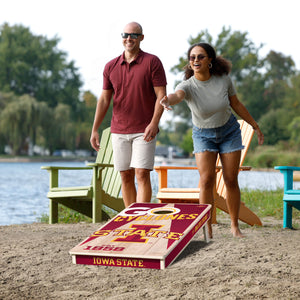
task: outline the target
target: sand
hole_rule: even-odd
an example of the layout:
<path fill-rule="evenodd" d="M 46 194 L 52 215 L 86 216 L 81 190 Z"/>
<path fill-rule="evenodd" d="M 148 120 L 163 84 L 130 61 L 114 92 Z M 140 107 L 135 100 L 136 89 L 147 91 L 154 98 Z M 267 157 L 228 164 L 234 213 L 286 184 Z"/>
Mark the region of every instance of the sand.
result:
<path fill-rule="evenodd" d="M 38 223 L 23 225 L 0 226 L 0 247 L 1 251 L 0 270 L 0 299 L 135 299 L 300 299 L 300 230 L 282 229 L 281 221 L 273 219 L 263 219 L 264 227 L 240 226 L 247 237 L 243 239 L 231 237 L 228 220 L 225 216 L 213 227 L 214 233 L 214 238 L 208 245 L 204 242 L 202 232 L 197 233 L 188 246 L 175 261 L 166 270 L 158 270 L 99 266 L 73 265 L 68 251 L 104 224 L 57 224 L 51 225 Z"/>

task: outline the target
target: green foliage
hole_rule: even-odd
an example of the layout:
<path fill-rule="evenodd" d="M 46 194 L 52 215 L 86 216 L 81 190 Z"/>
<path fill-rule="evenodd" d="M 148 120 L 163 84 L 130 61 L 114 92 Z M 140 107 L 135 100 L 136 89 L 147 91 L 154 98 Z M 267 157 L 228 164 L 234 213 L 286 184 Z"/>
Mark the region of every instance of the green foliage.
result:
<path fill-rule="evenodd" d="M 280 141 L 283 140 L 288 140 L 290 136 L 287 127 L 290 121 L 289 115 L 287 114 L 286 110 L 279 109 L 277 110 L 271 110 L 264 115 L 260 120 L 259 122 L 261 129 L 262 129 L 265 136 L 265 144 L 268 145 L 274 145 Z"/>
<path fill-rule="evenodd" d="M 259 146 L 253 151 L 248 151 L 247 155 L 245 159 L 244 165 L 248 165 L 254 168 L 273 168 L 277 165 L 281 165 L 300 166 L 300 154 L 296 151 L 289 151 L 285 149 L 279 149 L 279 147 L 269 146 Z"/>
<path fill-rule="evenodd" d="M 41 111 L 45 105 L 43 103 L 39 103 L 33 98 L 27 95 L 26 95 L 19 98 L 9 102 L 0 113 L 0 130 L 5 139 L 7 144 L 10 145 L 13 150 L 14 154 L 19 153 L 24 145 L 27 143 L 26 139 L 30 139 L 34 143 L 36 139 L 36 132 L 39 122 Z"/>
<path fill-rule="evenodd" d="M 299 136 L 300 128 L 300 117 L 295 117 L 292 121 L 288 126 L 288 130 L 290 134 L 291 138 L 291 144 L 297 148 L 300 149 L 300 134 Z"/>
<path fill-rule="evenodd" d="M 275 191 L 263 190 L 256 190 L 243 189 L 241 192 L 241 201 L 244 202 L 247 207 L 255 213 L 261 218 L 270 216 L 278 219 L 282 219 L 283 215 L 283 203 L 282 199 L 283 195 L 283 190 L 279 189 Z"/>
<path fill-rule="evenodd" d="M 97 98 L 89 91 L 82 93 L 82 100 L 80 96 L 80 88 L 82 84 L 79 73 L 73 61 L 67 63 L 67 54 L 57 48 L 59 38 L 48 39 L 43 36 L 35 36 L 27 28 L 20 25 L 12 26 L 4 23 L 0 28 L 0 153 L 4 153 L 4 146 L 9 145 L 13 150 L 13 155 L 26 154 L 30 143 L 49 149 L 51 153 L 57 149 L 91 149 L 89 141 L 92 124 L 97 103 Z M 100 130 L 110 126 L 112 103 L 101 126 Z"/>
<path fill-rule="evenodd" d="M 73 61 L 66 62 L 67 54 L 57 48 L 59 38 L 48 39 L 43 36 L 34 36 L 27 28 L 20 25 L 10 26 L 4 23 L 0 28 L 0 90 L 7 92 L 11 91 L 17 95 L 28 94 L 32 96 L 38 101 L 46 101 L 50 107 L 54 107 L 59 103 L 67 104 L 72 107 L 72 112 L 76 113 L 79 102 L 79 90 L 82 84 L 78 71 Z"/>
<path fill-rule="evenodd" d="M 192 128 L 187 131 L 187 133 L 183 136 L 182 143 L 181 142 L 180 146 L 186 154 L 187 153 L 192 153 L 193 151 L 193 147 L 192 132 Z"/>
<path fill-rule="evenodd" d="M 283 80 L 287 80 L 291 75 L 295 75 L 296 73 L 295 64 L 291 57 L 289 55 L 288 57 L 280 53 L 271 50 L 268 54 L 264 60 L 264 66 L 266 70 L 266 74 L 265 75 L 269 82 L 275 82 L 276 80 L 280 81 Z"/>

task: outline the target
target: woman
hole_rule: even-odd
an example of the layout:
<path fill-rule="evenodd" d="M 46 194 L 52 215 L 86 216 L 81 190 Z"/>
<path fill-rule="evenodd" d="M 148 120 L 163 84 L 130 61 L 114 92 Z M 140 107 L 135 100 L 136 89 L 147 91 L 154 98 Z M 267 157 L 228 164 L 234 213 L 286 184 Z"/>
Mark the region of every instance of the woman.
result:
<path fill-rule="evenodd" d="M 188 51 L 189 64 L 185 67 L 185 80 L 176 87 L 175 93 L 167 95 L 160 101 L 166 110 L 171 110 L 170 105 L 174 105 L 185 99 L 192 113 L 194 153 L 195 153 L 197 167 L 200 174 L 200 194 L 199 199 L 200 203 L 213 205 L 213 190 L 215 178 L 215 169 L 218 152 L 222 163 L 224 181 L 226 186 L 227 194 L 226 196 L 228 208 L 231 219 L 231 231 L 234 237 L 244 237 L 239 228 L 238 219 L 240 204 L 240 191 L 238 183 L 238 176 L 241 152 L 243 148 L 241 137 L 241 132 L 236 118 L 232 113 L 231 108 L 243 119 L 253 127 L 258 137 L 258 143 L 261 145 L 265 139 L 258 125 L 243 104 L 237 98 L 236 91 L 229 76 L 228 75 L 231 69 L 231 65 L 229 61 L 219 56 L 217 58 L 214 48 L 206 43 L 192 45 Z M 211 220 L 208 225 L 210 238 L 212 236 Z"/>

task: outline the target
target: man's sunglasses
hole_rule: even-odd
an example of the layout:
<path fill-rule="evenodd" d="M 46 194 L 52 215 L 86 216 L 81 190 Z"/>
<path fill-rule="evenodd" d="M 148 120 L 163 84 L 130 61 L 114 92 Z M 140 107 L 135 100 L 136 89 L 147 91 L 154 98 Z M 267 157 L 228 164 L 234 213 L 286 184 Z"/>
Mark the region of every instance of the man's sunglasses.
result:
<path fill-rule="evenodd" d="M 131 39 L 137 39 L 139 35 L 140 36 L 143 34 L 135 33 L 121 33 L 121 35 L 123 39 L 127 39 L 129 35 Z"/>
<path fill-rule="evenodd" d="M 200 61 L 204 59 L 206 57 L 208 57 L 201 54 L 200 54 L 196 56 L 189 56 L 189 60 L 191 61 L 195 61 L 196 59 L 196 58 Z"/>

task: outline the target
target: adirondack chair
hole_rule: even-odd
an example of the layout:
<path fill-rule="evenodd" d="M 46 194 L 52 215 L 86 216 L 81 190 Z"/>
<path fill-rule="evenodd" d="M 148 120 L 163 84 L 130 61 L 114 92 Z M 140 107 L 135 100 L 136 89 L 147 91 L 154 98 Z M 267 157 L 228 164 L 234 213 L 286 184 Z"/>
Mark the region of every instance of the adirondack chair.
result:
<path fill-rule="evenodd" d="M 98 153 L 95 163 L 88 163 L 86 167 L 67 167 L 45 166 L 41 167 L 50 173 L 50 187 L 47 196 L 50 200 L 49 203 L 49 224 L 56 223 L 58 222 L 58 205 L 59 203 L 91 218 L 95 224 L 96 223 L 109 218 L 109 217 L 103 209 L 103 205 L 104 205 L 118 212 L 124 209 L 123 199 L 119 196 L 121 188 L 121 180 L 119 172 L 113 169 L 113 153 L 112 149 L 110 128 L 108 128 L 103 131 L 100 144 L 101 148 Z M 88 169 L 92 169 L 92 178 L 90 186 L 66 187 L 58 187 L 59 170 L 68 170 L 72 171 L 77 170 L 85 170 Z"/>
<path fill-rule="evenodd" d="M 188 170 L 197 169 L 197 167 L 185 166 L 156 166 L 154 167 L 158 174 L 158 192 L 156 197 L 160 202 L 167 203 L 169 202 L 174 203 L 199 203 L 199 196 L 200 188 L 176 188 L 168 188 L 168 170 Z M 214 209 L 212 213 L 212 222 L 216 224 L 216 208 L 217 208 L 229 213 L 226 202 L 226 189 L 222 174 L 222 169 L 220 157 L 218 155 L 216 166 L 216 181 L 214 191 Z M 242 142 L 245 147 L 242 151 L 240 165 L 240 171 L 250 170 L 252 167 L 242 166 L 247 152 L 249 148 L 254 132 L 253 128 L 246 122 L 242 120 L 239 120 L 242 136 Z M 260 220 L 242 201 L 240 208 L 239 219 L 244 222 L 250 225 L 262 225 Z"/>
<path fill-rule="evenodd" d="M 286 166 L 275 166 L 275 169 L 280 171 L 284 176 L 284 185 L 283 206 L 283 228 L 288 228 L 292 229 L 292 212 L 293 208 L 300 210 L 300 190 L 294 189 L 293 186 L 293 175 L 294 171 L 300 171 L 300 167 Z"/>

